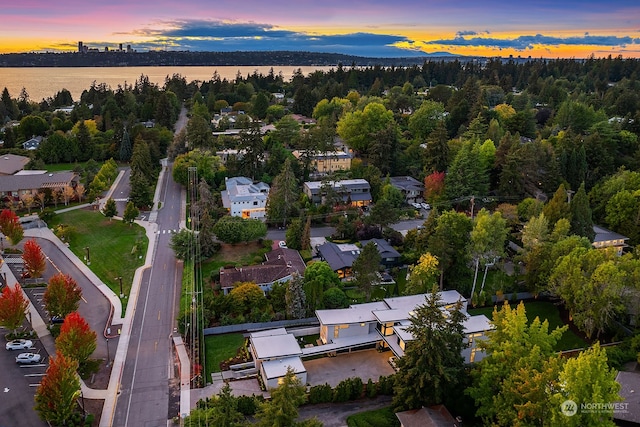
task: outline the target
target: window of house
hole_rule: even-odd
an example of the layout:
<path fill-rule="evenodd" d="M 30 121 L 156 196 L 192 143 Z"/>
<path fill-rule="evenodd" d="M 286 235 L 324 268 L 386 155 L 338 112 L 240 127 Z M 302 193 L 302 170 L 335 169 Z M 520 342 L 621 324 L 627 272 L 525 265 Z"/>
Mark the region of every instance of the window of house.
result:
<path fill-rule="evenodd" d="M 258 204 L 257 200 L 256 202 L 255 200 L 253 203 L 254 206 L 257 206 Z"/>

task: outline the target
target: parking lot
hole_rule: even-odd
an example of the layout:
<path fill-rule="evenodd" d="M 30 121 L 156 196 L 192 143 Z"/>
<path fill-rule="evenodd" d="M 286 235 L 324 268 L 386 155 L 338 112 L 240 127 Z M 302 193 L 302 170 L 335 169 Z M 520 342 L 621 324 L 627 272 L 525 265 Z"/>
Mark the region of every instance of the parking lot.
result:
<path fill-rule="evenodd" d="M 5 349 L 6 340 L 1 342 L 0 355 L 0 393 L 0 425 L 4 427 L 25 426 L 46 426 L 47 424 L 41 420 L 33 409 L 34 405 L 34 396 L 41 379 L 44 375 L 47 367 L 49 357 L 45 349 L 37 338 L 32 338 L 33 346 L 30 350 L 15 350 L 9 351 Z M 39 353 L 42 357 L 41 363 L 30 365 L 18 365 L 15 360 L 17 355 L 26 352 Z M 8 331 L 0 327 L 0 336 L 4 336 Z"/>

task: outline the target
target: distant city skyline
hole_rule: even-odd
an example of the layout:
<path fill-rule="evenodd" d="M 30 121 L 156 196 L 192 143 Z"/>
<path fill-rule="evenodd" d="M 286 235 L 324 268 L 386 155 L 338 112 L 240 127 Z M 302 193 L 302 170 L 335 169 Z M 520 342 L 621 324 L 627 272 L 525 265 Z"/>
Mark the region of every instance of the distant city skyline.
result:
<path fill-rule="evenodd" d="M 479 56 L 567 58 L 605 57 L 609 55 L 640 58 L 640 3 L 636 0 L 589 1 L 573 0 L 524 2 L 497 0 L 480 1 L 402 0 L 392 2 L 377 0 L 348 2 L 332 0 L 318 1 L 303 0 L 270 2 L 247 0 L 240 3 L 228 1 L 185 0 L 178 2 L 166 0 L 141 1 L 114 0 L 92 4 L 77 0 L 65 0 L 63 4 L 38 0 L 23 0 L 2 6 L 3 23 L 0 27 L 0 53 L 77 51 L 80 40 L 87 48 L 117 50 L 121 44 L 139 52 L 151 50 L 228 51 L 264 51 L 279 50 L 325 52 L 374 57 L 395 57 L 442 53 Z"/>

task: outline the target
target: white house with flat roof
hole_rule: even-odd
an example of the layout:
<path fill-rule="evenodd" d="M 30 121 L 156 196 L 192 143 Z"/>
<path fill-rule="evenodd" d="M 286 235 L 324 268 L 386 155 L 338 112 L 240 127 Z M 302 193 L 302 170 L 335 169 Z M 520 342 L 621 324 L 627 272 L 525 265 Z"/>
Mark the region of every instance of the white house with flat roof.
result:
<path fill-rule="evenodd" d="M 267 389 L 276 388 L 285 375 L 289 366 L 300 380 L 302 384 L 306 384 L 307 378 L 307 373 L 301 360 L 302 350 L 293 334 L 289 334 L 284 328 L 278 328 L 264 331 L 256 332 L 250 334 L 250 351 L 255 362 L 255 365 L 261 376 Z"/>
<path fill-rule="evenodd" d="M 270 188 L 268 184 L 262 182 L 254 183 L 250 178 L 244 177 L 225 178 L 226 189 L 221 191 L 221 195 L 223 206 L 228 209 L 231 216 L 241 217 L 247 219 L 264 219 L 266 216 L 266 204 Z"/>

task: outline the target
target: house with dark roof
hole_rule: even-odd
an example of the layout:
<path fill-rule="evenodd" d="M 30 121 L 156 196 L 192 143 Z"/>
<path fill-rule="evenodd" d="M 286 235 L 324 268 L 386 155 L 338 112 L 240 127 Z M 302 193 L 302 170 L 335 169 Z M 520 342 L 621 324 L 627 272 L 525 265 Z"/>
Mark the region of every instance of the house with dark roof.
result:
<path fill-rule="evenodd" d="M 265 260 L 262 264 L 258 265 L 238 267 L 221 268 L 219 282 L 222 289 L 226 295 L 233 288 L 234 284 L 241 282 L 251 282 L 255 283 L 265 292 L 269 292 L 274 283 L 283 283 L 292 279 L 296 275 L 304 275 L 306 265 L 299 252 L 296 250 L 288 248 L 279 248 L 265 254 Z"/>
<path fill-rule="evenodd" d="M 375 238 L 377 239 L 364 240 L 360 242 L 362 247 L 366 246 L 368 243 L 373 242 L 377 248 L 379 253 L 381 257 L 381 264 L 386 268 L 390 268 L 399 265 L 401 259 L 401 255 L 387 240 L 381 239 Z"/>
<path fill-rule="evenodd" d="M 405 198 L 406 203 L 410 204 L 417 202 L 422 202 L 424 199 L 424 194 L 425 188 L 423 183 L 410 176 L 400 176 L 396 177 L 389 177 L 390 184 L 401 192 Z"/>
<path fill-rule="evenodd" d="M 11 154 L 5 154 L 0 157 L 0 176 L 12 175 L 24 169 L 25 165 L 30 161 L 29 157 Z"/>
<path fill-rule="evenodd" d="M 619 396 L 624 400 L 618 403 L 619 408 L 614 408 L 613 413 L 614 422 L 619 426 L 640 426 L 640 373 L 636 372 L 623 371 L 619 371 L 616 377 L 616 381 L 620 386 Z"/>
<path fill-rule="evenodd" d="M 332 181 L 309 181 L 304 183 L 303 190 L 312 202 L 317 205 L 324 203 L 329 198 L 334 198 L 339 202 L 356 207 L 364 207 L 369 205 L 372 201 L 370 184 L 365 179 L 348 179 L 350 180 Z"/>
<path fill-rule="evenodd" d="M 609 250 L 613 249 L 618 255 L 622 255 L 624 248 L 628 247 L 627 242 L 629 238 L 620 234 L 616 233 L 598 225 L 594 225 L 593 228 L 595 235 L 592 246 L 597 249 L 605 249 Z"/>
<path fill-rule="evenodd" d="M 327 262 L 333 271 L 337 273 L 340 278 L 343 279 L 351 276 L 351 268 L 355 259 L 360 255 L 360 248 L 354 244 L 336 244 L 332 242 L 326 242 L 323 244 L 318 246 L 316 250 L 322 261 Z"/>
<path fill-rule="evenodd" d="M 28 194 L 36 194 L 42 191 L 53 191 L 58 189 L 62 190 L 66 187 L 76 188 L 79 178 L 77 174 L 73 172 L 66 172 L 46 173 L 46 171 L 37 171 L 41 173 L 21 174 L 4 176 L 0 176 L 0 198 L 4 200 L 19 201 L 21 195 Z"/>

